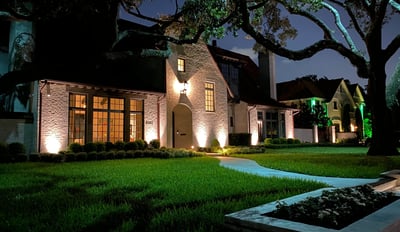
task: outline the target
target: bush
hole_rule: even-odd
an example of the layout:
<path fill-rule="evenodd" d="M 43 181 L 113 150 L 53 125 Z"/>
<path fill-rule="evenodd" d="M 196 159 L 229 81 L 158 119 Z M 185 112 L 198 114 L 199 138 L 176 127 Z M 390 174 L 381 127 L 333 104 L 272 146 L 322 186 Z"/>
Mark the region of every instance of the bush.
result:
<path fill-rule="evenodd" d="M 0 162 L 9 162 L 11 161 L 11 157 L 8 151 L 8 145 L 4 143 L 0 143 Z"/>
<path fill-rule="evenodd" d="M 114 149 L 114 144 L 112 142 L 108 141 L 105 143 L 105 151 L 109 151 Z"/>
<path fill-rule="evenodd" d="M 125 142 L 121 141 L 116 141 L 114 145 L 114 148 L 117 150 L 124 150 Z"/>
<path fill-rule="evenodd" d="M 67 162 L 71 162 L 76 160 L 76 153 L 71 152 L 67 152 L 66 154 L 65 152 L 65 161 Z"/>
<path fill-rule="evenodd" d="M 125 143 L 124 149 L 127 151 L 132 150 L 137 150 L 138 148 L 138 147 L 137 143 L 133 142 L 129 142 Z"/>
<path fill-rule="evenodd" d="M 160 148 L 160 141 L 158 139 L 154 139 L 149 142 L 151 143 L 149 143 L 151 148 L 158 149 Z"/>
<path fill-rule="evenodd" d="M 147 147 L 147 142 L 141 139 L 137 139 L 139 140 L 133 141 L 137 144 L 137 148 L 140 150 L 145 150 Z"/>
<path fill-rule="evenodd" d="M 109 151 L 105 153 L 105 159 L 114 159 L 115 157 L 115 152 L 113 151 Z"/>
<path fill-rule="evenodd" d="M 13 156 L 16 156 L 18 154 L 25 154 L 25 148 L 23 144 L 18 142 L 13 142 L 8 145 L 8 153 Z"/>
<path fill-rule="evenodd" d="M 38 153 L 33 153 L 29 154 L 29 161 L 33 162 L 37 162 L 40 161 L 40 154 Z"/>
<path fill-rule="evenodd" d="M 229 134 L 229 145 L 236 146 L 250 146 L 251 144 L 251 134 L 247 133 L 233 133 Z"/>
<path fill-rule="evenodd" d="M 217 139 L 213 139 L 211 142 L 211 152 L 219 152 L 221 148 L 220 145 L 219 141 Z"/>
<path fill-rule="evenodd" d="M 69 146 L 69 150 L 75 153 L 81 152 L 83 149 L 82 150 L 82 145 L 78 143 L 71 143 Z"/>
<path fill-rule="evenodd" d="M 86 143 L 84 146 L 84 151 L 88 153 L 93 151 L 97 151 L 97 145 L 95 143 L 89 142 L 90 143 Z"/>
<path fill-rule="evenodd" d="M 96 151 L 99 152 L 104 151 L 106 150 L 106 146 L 104 142 L 95 142 L 96 147 Z"/>
<path fill-rule="evenodd" d="M 94 161 L 92 160 L 97 160 L 97 156 L 98 152 L 96 151 L 90 151 L 92 152 L 88 152 L 87 155 L 87 160 Z"/>
<path fill-rule="evenodd" d="M 265 145 L 269 145 L 272 144 L 272 138 L 265 138 L 264 143 Z"/>
<path fill-rule="evenodd" d="M 80 152 L 76 154 L 76 161 L 86 161 L 87 159 L 87 152 Z"/>
<path fill-rule="evenodd" d="M 120 151 L 116 151 L 115 156 L 116 159 L 121 159 L 125 158 L 126 154 L 125 150 L 118 150 Z"/>

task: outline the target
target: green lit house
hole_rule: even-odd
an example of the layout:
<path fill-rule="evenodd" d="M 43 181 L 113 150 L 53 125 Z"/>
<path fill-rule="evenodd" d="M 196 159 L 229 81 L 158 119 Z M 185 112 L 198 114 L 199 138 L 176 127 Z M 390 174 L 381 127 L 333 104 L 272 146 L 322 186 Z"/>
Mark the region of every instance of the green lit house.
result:
<path fill-rule="evenodd" d="M 330 79 L 324 78 L 318 79 L 312 76 L 310 77 L 305 77 L 286 82 L 277 83 L 277 91 L 278 101 L 289 106 L 298 107 L 302 104 L 306 104 L 309 106 L 321 105 L 325 109 L 326 115 L 330 120 L 331 125 L 335 126 L 335 131 L 340 133 L 347 132 L 351 132 L 355 133 L 359 136 L 363 136 L 363 123 L 365 108 L 365 101 L 363 89 L 357 84 L 351 84 L 342 78 L 336 79 Z"/>

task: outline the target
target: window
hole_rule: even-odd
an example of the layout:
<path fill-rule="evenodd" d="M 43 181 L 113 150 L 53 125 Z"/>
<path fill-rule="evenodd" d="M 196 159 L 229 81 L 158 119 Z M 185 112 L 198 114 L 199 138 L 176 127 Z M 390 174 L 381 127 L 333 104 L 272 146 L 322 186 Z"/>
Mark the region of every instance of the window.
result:
<path fill-rule="evenodd" d="M 333 101 L 333 109 L 337 110 L 338 108 L 338 106 L 337 101 Z"/>
<path fill-rule="evenodd" d="M 185 60 L 183 59 L 178 58 L 178 67 L 177 67 L 179 72 L 185 72 Z"/>
<path fill-rule="evenodd" d="M 276 112 L 266 112 L 266 137 L 269 138 L 277 138 L 278 136 L 278 113 Z"/>
<path fill-rule="evenodd" d="M 205 85 L 205 108 L 206 112 L 215 112 L 215 106 L 214 87 L 214 83 L 206 82 Z"/>
<path fill-rule="evenodd" d="M 139 100 L 131 99 L 130 102 L 130 136 L 129 140 L 132 141 L 143 138 L 142 133 L 143 135 L 143 100 Z"/>
<path fill-rule="evenodd" d="M 94 96 L 93 99 L 93 142 L 102 142 L 111 141 L 109 142 L 123 141 L 124 123 L 123 124 L 124 114 L 124 99 L 120 98 L 114 98 Z"/>
<path fill-rule="evenodd" d="M 86 108 L 86 95 L 79 94 L 75 94 L 71 93 L 69 97 L 69 127 L 68 140 L 69 144 L 74 143 L 84 144 L 85 142 Z"/>

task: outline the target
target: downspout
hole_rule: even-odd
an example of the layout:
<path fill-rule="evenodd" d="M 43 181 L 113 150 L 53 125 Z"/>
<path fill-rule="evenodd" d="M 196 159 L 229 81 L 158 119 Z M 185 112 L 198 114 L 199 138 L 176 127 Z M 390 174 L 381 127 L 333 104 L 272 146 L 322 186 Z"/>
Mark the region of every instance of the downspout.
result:
<path fill-rule="evenodd" d="M 250 125 L 251 122 L 250 117 L 250 112 L 258 106 L 256 105 L 252 106 L 249 110 L 248 108 L 248 132 L 250 135 L 251 130 L 250 127 L 251 123 Z"/>

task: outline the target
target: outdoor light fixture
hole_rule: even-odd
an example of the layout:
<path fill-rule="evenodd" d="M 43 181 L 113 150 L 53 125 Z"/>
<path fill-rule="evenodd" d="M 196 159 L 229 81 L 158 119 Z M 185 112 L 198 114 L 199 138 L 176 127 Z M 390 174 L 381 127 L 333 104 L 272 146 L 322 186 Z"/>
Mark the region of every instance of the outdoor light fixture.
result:
<path fill-rule="evenodd" d="M 185 81 L 182 83 L 182 87 L 180 93 L 182 94 L 186 94 L 187 93 L 187 89 L 188 85 L 187 81 Z"/>

